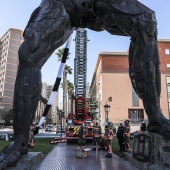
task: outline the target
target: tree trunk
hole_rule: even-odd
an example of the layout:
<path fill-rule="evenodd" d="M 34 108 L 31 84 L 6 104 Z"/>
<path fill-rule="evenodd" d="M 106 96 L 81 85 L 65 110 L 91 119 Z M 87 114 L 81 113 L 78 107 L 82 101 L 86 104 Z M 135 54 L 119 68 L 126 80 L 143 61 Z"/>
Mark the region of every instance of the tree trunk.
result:
<path fill-rule="evenodd" d="M 73 110 L 74 103 L 73 105 L 74 96 L 72 92 L 71 97 L 71 103 L 70 101 L 71 107 L 71 113 L 72 113 L 76 112 Z"/>
<path fill-rule="evenodd" d="M 69 114 L 71 110 L 70 109 L 70 95 L 68 91 L 67 93 L 67 104 L 68 112 Z"/>
<path fill-rule="evenodd" d="M 67 81 L 67 72 L 68 71 L 64 70 L 63 77 L 63 110 L 66 117 L 67 115 L 67 83 L 66 85 Z"/>

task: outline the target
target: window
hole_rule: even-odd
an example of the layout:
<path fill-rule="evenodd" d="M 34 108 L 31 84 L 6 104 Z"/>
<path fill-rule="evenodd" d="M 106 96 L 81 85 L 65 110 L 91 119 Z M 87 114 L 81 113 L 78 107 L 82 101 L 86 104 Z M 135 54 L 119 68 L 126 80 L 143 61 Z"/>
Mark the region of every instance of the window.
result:
<path fill-rule="evenodd" d="M 144 110 L 142 109 L 128 109 L 128 118 L 130 121 L 131 122 L 140 122 L 144 120 Z"/>
<path fill-rule="evenodd" d="M 132 119 L 137 120 L 139 119 L 138 111 L 137 110 L 133 110 L 132 113 Z"/>
<path fill-rule="evenodd" d="M 170 92 L 170 86 L 167 86 L 167 90 L 169 94 Z"/>
<path fill-rule="evenodd" d="M 170 64 L 167 64 L 167 69 L 170 69 Z"/>
<path fill-rule="evenodd" d="M 166 77 L 167 86 L 168 85 L 170 85 L 170 77 Z"/>
<path fill-rule="evenodd" d="M 165 53 L 166 55 L 170 55 L 170 50 L 169 49 L 165 49 Z"/>
<path fill-rule="evenodd" d="M 139 106 L 139 98 L 133 88 L 132 86 L 132 106 Z"/>

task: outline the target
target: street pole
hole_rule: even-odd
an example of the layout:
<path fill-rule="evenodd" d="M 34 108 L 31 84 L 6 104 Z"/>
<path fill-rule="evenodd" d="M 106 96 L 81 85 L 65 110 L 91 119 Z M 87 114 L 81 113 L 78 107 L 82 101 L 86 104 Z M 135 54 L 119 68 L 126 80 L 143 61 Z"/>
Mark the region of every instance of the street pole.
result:
<path fill-rule="evenodd" d="M 108 102 L 112 101 L 112 97 L 109 97 L 106 102 L 104 106 L 105 112 L 105 126 L 107 122 L 108 124 L 108 113 L 110 110 L 110 105 L 107 104 L 107 101 L 110 101 Z"/>
<path fill-rule="evenodd" d="M 61 116 L 61 138 L 62 136 L 62 112 L 60 112 Z"/>

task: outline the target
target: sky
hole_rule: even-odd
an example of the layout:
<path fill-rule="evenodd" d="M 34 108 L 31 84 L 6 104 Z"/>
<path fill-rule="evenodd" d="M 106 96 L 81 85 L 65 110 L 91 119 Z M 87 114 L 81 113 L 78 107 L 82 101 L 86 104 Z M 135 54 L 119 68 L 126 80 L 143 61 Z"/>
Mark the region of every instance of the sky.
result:
<path fill-rule="evenodd" d="M 87 82 L 91 83 L 92 78 L 95 67 L 99 53 L 104 52 L 124 52 L 128 50 L 130 41 L 130 38 L 121 36 L 111 35 L 105 31 L 101 32 L 95 32 L 87 29 L 87 35 L 89 40 L 87 46 Z M 35 8 L 39 6 L 41 0 L 1 0 L 0 9 L 0 37 L 2 37 L 9 28 L 15 28 L 19 29 L 24 30 L 25 27 L 29 19 L 31 14 Z M 170 14 L 169 10 L 170 4 L 170 0 L 138 0 L 143 4 L 155 11 L 158 23 L 158 39 L 170 39 Z M 50 58 L 42 68 L 42 81 L 50 84 L 54 84 L 58 71 L 59 63 L 55 54 L 57 52 L 57 48 Z M 75 42 L 72 40 L 70 50 L 70 58 L 67 62 L 67 65 L 71 66 L 74 70 L 75 45 Z M 75 76 L 71 75 L 67 77 L 74 83 L 74 77 Z M 75 36 L 73 33 L 73 40 Z M 65 46 L 59 47 L 61 48 Z"/>

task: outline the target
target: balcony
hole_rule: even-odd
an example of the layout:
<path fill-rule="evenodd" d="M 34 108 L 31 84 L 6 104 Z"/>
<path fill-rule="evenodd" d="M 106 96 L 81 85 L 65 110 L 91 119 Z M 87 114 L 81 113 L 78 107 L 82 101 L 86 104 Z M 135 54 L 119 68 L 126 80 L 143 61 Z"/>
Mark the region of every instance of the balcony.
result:
<path fill-rule="evenodd" d="M 147 121 L 143 119 L 145 118 L 130 118 L 132 119 L 127 119 L 129 120 L 131 124 L 141 124 L 144 120 L 145 122 Z"/>

